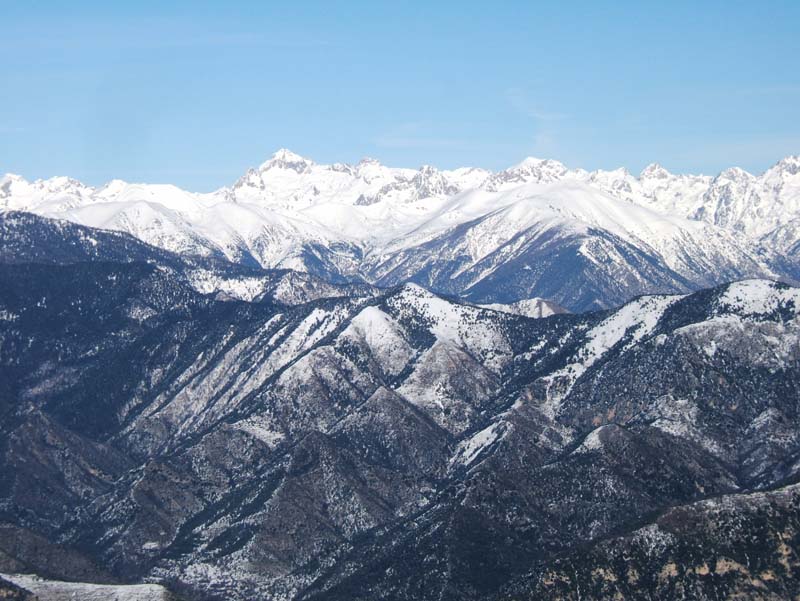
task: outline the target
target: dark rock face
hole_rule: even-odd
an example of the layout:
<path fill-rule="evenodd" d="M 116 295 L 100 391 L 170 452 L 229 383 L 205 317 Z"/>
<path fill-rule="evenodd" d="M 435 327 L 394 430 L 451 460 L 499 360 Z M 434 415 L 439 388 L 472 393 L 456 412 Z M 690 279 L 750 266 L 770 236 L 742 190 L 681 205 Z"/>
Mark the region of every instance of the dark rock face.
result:
<path fill-rule="evenodd" d="M 580 551 L 560 557 L 529 578 L 522 578 L 509 585 L 501 596 L 511 598 L 607 599 L 612 598 L 726 599 L 741 598 L 761 600 L 795 598 L 800 590 L 797 575 L 800 564 L 798 556 L 798 518 L 800 514 L 800 492 L 796 484 L 765 493 L 728 495 L 667 510 L 652 523 L 626 534 L 601 541 Z"/>
<path fill-rule="evenodd" d="M 25 234 L 37 255 L 0 264 L 0 572 L 34 572 L 56 579 L 101 582 L 159 580 L 188 599 L 430 599 L 785 598 L 797 595 L 800 447 L 800 290 L 778 283 L 753 279 L 681 296 L 639 297 L 614 310 L 534 319 L 446 300 L 414 285 L 287 304 L 268 298 L 250 303 L 198 292 L 175 257 L 120 261 L 129 247 L 55 261 L 75 232 L 40 236 L 45 219 Z"/>

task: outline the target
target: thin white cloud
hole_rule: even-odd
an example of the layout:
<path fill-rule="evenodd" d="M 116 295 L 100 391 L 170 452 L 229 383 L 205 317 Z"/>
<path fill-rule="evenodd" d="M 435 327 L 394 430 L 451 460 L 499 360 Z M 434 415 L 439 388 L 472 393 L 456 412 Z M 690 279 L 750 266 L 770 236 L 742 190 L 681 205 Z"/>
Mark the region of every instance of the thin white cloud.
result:
<path fill-rule="evenodd" d="M 511 88 L 506 91 L 506 97 L 511 106 L 518 112 L 532 121 L 532 138 L 529 152 L 535 156 L 546 157 L 553 157 L 557 152 L 557 124 L 569 117 L 565 114 L 546 110 L 530 98 L 528 94 L 519 88 Z"/>
<path fill-rule="evenodd" d="M 562 120 L 568 117 L 565 113 L 555 112 L 545 110 L 530 98 L 525 92 L 518 88 L 509 88 L 506 92 L 506 96 L 512 107 L 522 114 L 532 118 L 539 122 L 552 122 Z"/>

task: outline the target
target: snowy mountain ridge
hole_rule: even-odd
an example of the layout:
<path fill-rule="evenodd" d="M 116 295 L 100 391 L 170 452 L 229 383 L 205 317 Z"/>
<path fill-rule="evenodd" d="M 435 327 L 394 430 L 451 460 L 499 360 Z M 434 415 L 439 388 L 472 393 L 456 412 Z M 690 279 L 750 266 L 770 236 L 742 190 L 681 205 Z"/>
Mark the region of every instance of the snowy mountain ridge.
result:
<path fill-rule="evenodd" d="M 615 197 L 658 209 L 662 212 L 698 220 L 720 214 L 716 221 L 723 221 L 720 208 L 713 201 L 734 198 L 743 218 L 745 214 L 767 219 L 746 220 L 738 228 L 761 233 L 768 229 L 770 218 L 778 219 L 782 216 L 769 214 L 776 204 L 795 214 L 800 208 L 800 155 L 787 156 L 758 176 L 736 167 L 729 168 L 714 176 L 672 173 L 657 163 L 649 164 L 637 177 L 625 169 L 587 171 L 569 168 L 557 160 L 529 157 L 508 169 L 497 172 L 471 167 L 443 171 L 426 164 L 418 169 L 386 167 L 375 159 L 365 158 L 355 165 L 342 163 L 318 164 L 287 149 L 280 149 L 257 168 L 252 168 L 231 186 L 209 193 L 194 193 L 166 184 L 130 183 L 115 179 L 96 189 L 70 177 L 60 176 L 30 182 L 19 175 L 7 173 L 0 180 L 0 198 L 4 209 L 55 211 L 102 202 L 154 199 L 170 209 L 183 211 L 233 200 L 242 203 L 255 200 L 264 205 L 289 206 L 295 209 L 332 202 L 362 206 L 380 202 L 405 202 L 450 196 L 465 190 L 478 188 L 496 192 L 531 183 L 544 184 L 571 180 L 584 182 Z"/>
<path fill-rule="evenodd" d="M 417 170 L 387 167 L 370 158 L 355 164 L 321 165 L 283 148 L 230 186 L 210 193 L 191 193 L 171 185 L 131 184 L 116 179 L 97 189 L 63 176 L 31 182 L 10 173 L 0 180 L 0 210 L 21 210 L 90 226 L 127 232 L 149 244 L 179 253 L 222 258 L 248 265 L 304 271 L 335 281 L 364 280 L 381 286 L 413 281 L 441 292 L 460 295 L 474 301 L 512 303 L 527 297 L 545 297 L 572 310 L 608 306 L 644 292 L 682 292 L 743 277 L 766 277 L 796 280 L 800 268 L 800 157 L 787 157 L 757 177 L 740 169 L 727 169 L 715 177 L 673 174 L 654 163 L 635 176 L 624 169 L 590 172 L 547 159 L 529 158 L 510 168 L 496 173 L 476 168 L 441 170 L 426 165 Z M 557 261 L 569 261 L 581 281 L 600 282 L 592 300 L 570 298 L 572 291 L 550 292 L 551 283 L 544 273 L 537 275 L 518 290 L 503 292 L 498 298 L 472 289 L 489 286 L 488 280 L 507 269 L 529 269 L 553 259 L 553 251 L 562 255 Z M 654 262 L 662 272 L 651 282 L 643 265 Z M 626 281 L 619 291 L 612 290 L 615 279 Z"/>

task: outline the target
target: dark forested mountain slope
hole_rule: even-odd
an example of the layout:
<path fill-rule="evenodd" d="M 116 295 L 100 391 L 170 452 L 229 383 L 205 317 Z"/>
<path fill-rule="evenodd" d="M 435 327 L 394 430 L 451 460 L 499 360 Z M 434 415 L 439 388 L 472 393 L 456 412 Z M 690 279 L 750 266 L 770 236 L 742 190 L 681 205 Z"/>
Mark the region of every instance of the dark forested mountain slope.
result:
<path fill-rule="evenodd" d="M 798 471 L 800 467 L 800 290 L 766 280 L 746 280 L 682 296 L 643 296 L 610 311 L 534 319 L 441 298 L 414 284 L 289 304 L 268 296 L 254 303 L 199 291 L 185 268 L 146 254 L 121 263 L 124 252 L 108 247 L 92 258 L 56 262 L 40 256 L 0 264 L 0 572 L 35 572 L 51 578 L 102 582 L 156 580 L 191 599 L 397 599 L 686 598 L 787 598 L 798 594 Z M 48 241 L 57 248 L 88 232 L 68 230 Z M 38 232 L 28 225 L 29 246 L 42 246 Z"/>

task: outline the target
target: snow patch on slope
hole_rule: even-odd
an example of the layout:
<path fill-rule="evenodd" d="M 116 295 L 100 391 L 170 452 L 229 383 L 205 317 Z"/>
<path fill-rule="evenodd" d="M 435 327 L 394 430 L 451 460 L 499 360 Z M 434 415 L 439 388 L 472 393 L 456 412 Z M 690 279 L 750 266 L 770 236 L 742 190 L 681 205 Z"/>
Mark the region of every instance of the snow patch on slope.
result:
<path fill-rule="evenodd" d="M 482 452 L 488 448 L 504 436 L 509 426 L 506 422 L 496 422 L 485 428 L 459 444 L 453 457 L 450 463 L 458 463 L 462 465 L 467 466 L 474 462 Z"/>
<path fill-rule="evenodd" d="M 270 428 L 270 424 L 265 421 L 253 416 L 235 423 L 231 427 L 245 432 L 264 443 L 273 450 L 285 437 L 283 433 Z"/>
<path fill-rule="evenodd" d="M 652 426 L 674 436 L 688 440 L 697 444 L 719 457 L 723 457 L 723 451 L 711 437 L 705 435 L 699 421 L 700 413 L 696 403 L 689 399 L 675 399 L 670 394 L 658 399 L 646 410 L 644 417 L 649 420 Z"/>
<path fill-rule="evenodd" d="M 166 588 L 156 584 L 116 585 L 95 584 L 49 580 L 30 574 L 0 574 L 5 579 L 33 593 L 42 601 L 68 601 L 78 599 L 82 601 L 166 601 L 171 598 Z"/>
<path fill-rule="evenodd" d="M 414 355 L 414 351 L 402 335 L 402 329 L 393 318 L 374 306 L 370 306 L 365 308 L 353 318 L 342 334 L 342 337 L 362 341 L 371 351 L 385 373 L 395 375 L 401 372 Z"/>
<path fill-rule="evenodd" d="M 605 425 L 593 430 L 586 436 L 582 442 L 573 452 L 575 454 L 584 454 L 599 450 L 603 448 L 603 442 L 601 438 L 601 433 L 609 426 Z"/>
<path fill-rule="evenodd" d="M 189 274 L 189 281 L 193 288 L 202 294 L 210 294 L 216 292 L 223 292 L 233 298 L 246 301 L 252 301 L 262 296 L 268 283 L 268 279 L 264 277 L 227 277 L 221 273 L 198 269 Z"/>
<path fill-rule="evenodd" d="M 474 306 L 460 304 L 437 296 L 415 284 L 405 284 L 399 292 L 387 300 L 392 310 L 397 312 L 400 323 L 406 318 L 418 317 L 423 319 L 430 332 L 441 342 L 465 349 L 475 356 L 480 358 L 483 364 L 494 370 L 499 370 L 510 358 L 512 353 L 509 343 L 491 321 L 482 319 L 484 310 Z"/>
<path fill-rule="evenodd" d="M 580 373 L 586 370 L 627 335 L 631 337 L 624 349 L 630 348 L 651 332 L 655 327 L 666 309 L 683 297 L 677 296 L 645 296 L 634 300 L 619 309 L 588 332 L 586 337 L 587 341 L 579 355 L 579 361 L 573 364 Z"/>
<path fill-rule="evenodd" d="M 792 307 L 796 310 L 800 308 L 800 289 L 781 286 L 768 280 L 754 279 L 731 283 L 717 301 L 723 310 L 735 312 L 744 315 L 768 315 L 784 307 Z"/>
<path fill-rule="evenodd" d="M 554 416 L 560 402 L 570 391 L 575 383 L 584 373 L 610 350 L 627 338 L 627 342 L 622 349 L 623 352 L 640 341 L 653 331 L 667 308 L 684 297 L 677 295 L 672 296 L 642 296 L 616 310 L 611 315 L 589 330 L 585 336 L 585 342 L 575 355 L 569 364 L 543 379 L 546 389 L 545 403 L 541 408 L 550 417 Z"/>
<path fill-rule="evenodd" d="M 511 314 L 519 315 L 532 318 L 542 318 L 551 316 L 557 314 L 566 313 L 567 311 L 555 303 L 539 298 L 531 298 L 522 300 L 509 304 L 495 303 L 478 305 L 479 307 Z"/>

